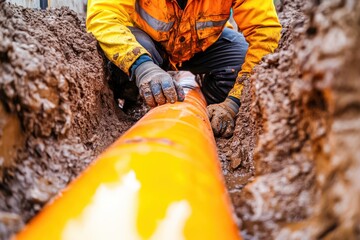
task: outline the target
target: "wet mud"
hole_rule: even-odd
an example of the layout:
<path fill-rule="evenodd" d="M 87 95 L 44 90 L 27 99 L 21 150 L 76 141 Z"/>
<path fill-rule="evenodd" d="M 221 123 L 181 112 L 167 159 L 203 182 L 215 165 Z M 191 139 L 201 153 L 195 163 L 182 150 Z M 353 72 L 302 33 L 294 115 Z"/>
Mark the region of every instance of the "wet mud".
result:
<path fill-rule="evenodd" d="M 360 233 L 360 145 L 360 72 L 358 65 L 360 58 L 360 3 L 348 0 L 341 1 L 333 0 L 316 1 L 294 0 L 281 0 L 277 6 L 280 20 L 283 26 L 282 38 L 277 52 L 264 58 L 245 85 L 241 101 L 242 105 L 238 114 L 234 136 L 229 139 L 216 139 L 225 178 L 238 218 L 239 228 L 244 239 L 360 239 Z M 41 11 L 17 7 L 0 0 L 0 239 L 6 239 L 38 212 L 47 201 L 66 185 L 100 153 L 141 117 L 146 110 L 142 104 L 128 107 L 124 113 L 117 105 L 124 106 L 122 95 L 130 96 L 136 101 L 136 88 L 130 87 L 119 90 L 117 83 L 109 79 L 111 74 L 121 78 L 120 73 L 110 73 L 106 62 L 93 37 L 86 33 L 84 19 L 65 8 Z"/>
<path fill-rule="evenodd" d="M 104 59 L 98 50 L 97 43 L 93 37 L 86 33 L 84 19 L 78 17 L 76 13 L 65 8 L 43 11 L 17 7 L 0 0 L 0 199 L 0 239 L 7 239 L 11 233 L 20 229 L 24 223 L 37 213 L 48 200 L 64 187 L 100 153 L 113 142 L 135 122 L 141 113 L 138 109 L 130 109 L 131 115 L 126 114 L 119 109 L 107 82 L 109 77 Z"/>

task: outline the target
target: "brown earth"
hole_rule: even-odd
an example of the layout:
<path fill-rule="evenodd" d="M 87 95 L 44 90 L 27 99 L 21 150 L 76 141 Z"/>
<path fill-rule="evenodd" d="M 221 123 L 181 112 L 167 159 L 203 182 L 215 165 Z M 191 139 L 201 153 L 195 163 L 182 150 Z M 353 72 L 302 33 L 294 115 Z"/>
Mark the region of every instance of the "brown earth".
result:
<path fill-rule="evenodd" d="M 278 7 L 279 17 L 283 26 L 283 34 L 278 51 L 274 54 L 267 56 L 256 69 L 246 88 L 242 101 L 243 105 L 238 116 L 235 134 L 231 140 L 218 140 L 221 147 L 220 155 L 225 163 L 225 175 L 240 223 L 240 228 L 245 239 L 360 239 L 360 154 L 359 150 L 360 138 L 360 70 L 359 65 L 360 51 L 358 47 L 360 39 L 360 2 L 329 0 L 298 1 L 282 0 Z"/>
<path fill-rule="evenodd" d="M 245 239 L 360 239 L 360 152 L 360 88 L 358 63 L 360 59 L 360 3 L 349 0 L 294 0 L 281 0 L 278 6 L 279 17 L 283 26 L 283 35 L 277 52 L 266 57 L 246 83 L 234 136 L 230 139 L 217 139 L 224 175 L 239 219 L 239 227 Z M 115 103 L 113 94 L 108 85 L 109 75 L 104 58 L 98 50 L 95 40 L 86 33 L 83 19 L 65 8 L 53 10 L 39 11 L 16 7 L 0 1 L 0 222 L 0 240 L 21 228 L 24 223 L 38 212 L 45 203 L 81 171 L 102 151 L 132 125 L 146 110 L 141 105 L 131 106 L 124 113 Z M 115 98 L 119 98 L 119 93 L 115 91 Z"/>
<path fill-rule="evenodd" d="M 84 22 L 73 12 L 65 8 L 45 11 L 39 11 L 14 6 L 0 0 L 0 149 L 0 239 L 6 239 L 9 233 L 16 231 L 30 218 L 35 215 L 50 198 L 66 185 L 100 153 L 132 125 L 138 119 L 124 113 L 115 104 L 113 94 L 108 85 L 108 75 L 102 55 L 98 51 L 97 44 L 93 37 L 86 33 Z M 137 116 L 140 108 L 128 110 L 133 111 L 132 116 Z"/>

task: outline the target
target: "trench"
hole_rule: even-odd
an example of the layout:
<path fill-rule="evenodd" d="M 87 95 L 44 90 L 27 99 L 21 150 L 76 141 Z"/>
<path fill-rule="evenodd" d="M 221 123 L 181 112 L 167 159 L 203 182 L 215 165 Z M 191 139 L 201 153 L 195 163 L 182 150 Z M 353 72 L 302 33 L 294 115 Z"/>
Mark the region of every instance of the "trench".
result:
<path fill-rule="evenodd" d="M 360 41 L 359 15 L 360 3 L 348 0 L 343 1 L 329 0 L 325 1 L 281 0 L 277 7 L 280 20 L 283 26 L 282 39 L 276 52 L 264 58 L 246 84 L 234 135 L 231 139 L 217 139 L 218 152 L 226 182 L 238 219 L 238 226 L 244 239 L 296 239 L 300 237 L 308 239 L 359 239 L 360 205 L 360 195 L 359 180 L 360 160 L 357 152 L 359 140 L 359 85 L 357 80 L 360 75 L 357 64 L 360 54 L 357 46 Z M 0 0 L 0 140 L 0 239 L 7 239 L 41 210 L 44 205 L 82 171 L 93 160 L 128 129 L 148 110 L 136 96 L 136 90 L 130 86 L 124 91 L 119 91 L 113 76 L 120 77 L 109 66 L 92 36 L 85 32 L 84 18 L 65 8 L 38 11 L 15 6 Z M 120 109 L 117 99 L 124 95 L 133 97 Z"/>

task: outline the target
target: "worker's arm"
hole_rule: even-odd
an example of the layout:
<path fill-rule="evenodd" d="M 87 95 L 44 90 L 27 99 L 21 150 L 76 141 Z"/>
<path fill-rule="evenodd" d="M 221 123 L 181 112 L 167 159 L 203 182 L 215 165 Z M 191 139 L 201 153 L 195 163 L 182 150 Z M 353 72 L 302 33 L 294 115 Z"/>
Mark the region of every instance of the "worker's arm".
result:
<path fill-rule="evenodd" d="M 239 0 L 234 1 L 233 10 L 234 18 L 240 30 L 244 35 L 249 46 L 245 59 L 245 61 L 233 87 L 225 101 L 221 103 L 207 106 L 209 117 L 213 131 L 216 136 L 230 137 L 233 133 L 235 125 L 235 117 L 239 110 L 240 104 L 240 99 L 243 87 L 242 81 L 251 73 L 254 66 L 259 63 L 263 56 L 272 52 L 277 48 L 280 37 L 281 28 L 273 2 L 273 0 Z"/>
<path fill-rule="evenodd" d="M 150 57 L 150 53 L 138 43 L 135 37 L 127 27 L 134 27 L 129 14 L 135 11 L 134 6 L 135 0 L 89 0 L 88 4 L 87 19 L 87 29 L 95 36 L 108 59 L 112 62 L 128 75 L 136 78 L 136 83 L 139 89 L 140 94 L 148 105 L 152 107 L 164 104 L 168 102 L 172 103 L 184 100 L 184 93 L 182 88 L 174 81 L 170 75 L 155 64 Z"/>
<path fill-rule="evenodd" d="M 146 50 L 146 49 L 139 44 L 134 36 L 128 28 L 128 27 L 133 25 L 129 15 L 130 12 L 134 11 L 134 4 L 135 0 L 89 0 L 88 3 L 87 18 L 86 22 L 87 30 L 93 34 L 98 41 L 106 56 L 111 61 L 123 71 L 129 75 L 130 75 L 130 69 L 132 65 L 141 55 L 146 54 L 150 55 Z"/>
<path fill-rule="evenodd" d="M 234 2 L 233 10 L 234 18 L 240 30 L 244 35 L 246 40 L 249 44 L 249 46 L 242 69 L 239 74 L 238 79 L 233 88 L 228 95 L 240 99 L 241 93 L 243 87 L 240 81 L 243 77 L 242 76 L 250 73 L 255 65 L 259 63 L 264 56 L 273 52 L 277 48 L 281 32 L 281 26 L 279 22 L 273 0 L 239 0 Z"/>

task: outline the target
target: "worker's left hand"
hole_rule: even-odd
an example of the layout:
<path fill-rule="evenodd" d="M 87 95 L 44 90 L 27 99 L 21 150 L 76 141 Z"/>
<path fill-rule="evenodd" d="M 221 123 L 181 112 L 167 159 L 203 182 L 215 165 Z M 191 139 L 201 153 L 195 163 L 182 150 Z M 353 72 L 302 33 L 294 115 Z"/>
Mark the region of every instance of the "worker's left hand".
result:
<path fill-rule="evenodd" d="M 234 131 L 235 123 L 235 118 L 240 106 L 234 101 L 229 98 L 225 98 L 227 99 L 222 103 L 209 105 L 207 108 L 208 112 L 208 116 L 215 136 L 219 136 L 226 137 L 226 138 L 231 137 Z"/>

